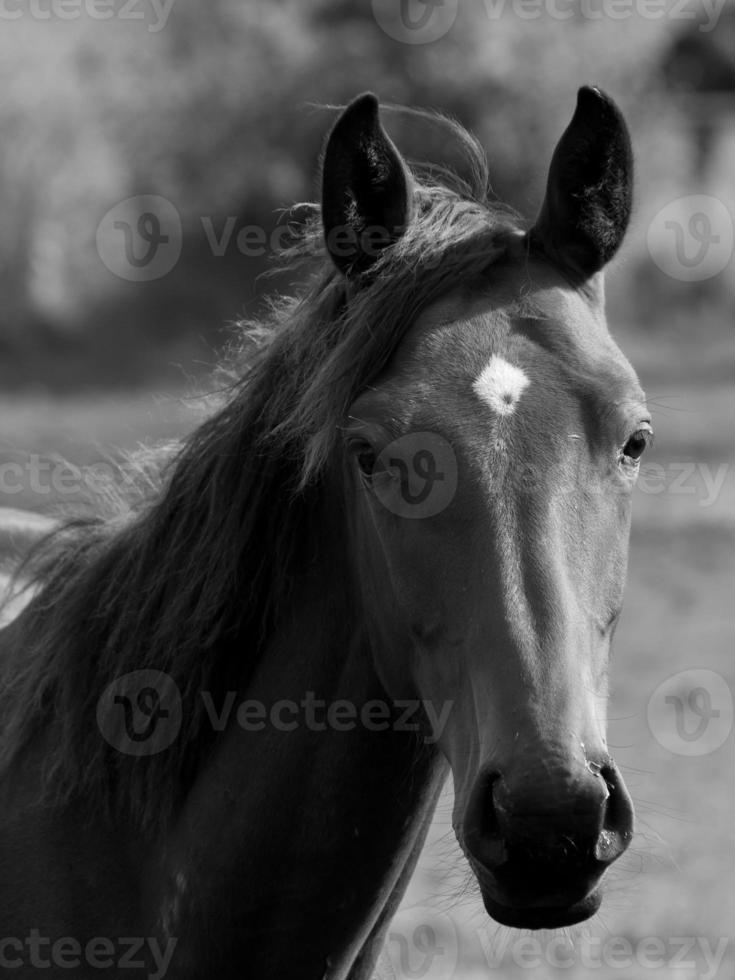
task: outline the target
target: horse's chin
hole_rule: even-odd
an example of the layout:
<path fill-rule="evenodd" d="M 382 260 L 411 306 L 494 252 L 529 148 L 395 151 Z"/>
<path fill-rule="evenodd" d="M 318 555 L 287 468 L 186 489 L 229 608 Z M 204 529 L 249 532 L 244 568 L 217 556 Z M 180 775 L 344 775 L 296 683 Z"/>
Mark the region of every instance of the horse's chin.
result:
<path fill-rule="evenodd" d="M 587 920 L 598 911 L 602 900 L 601 891 L 597 889 L 580 901 L 567 906 L 531 907 L 516 907 L 500 904 L 483 890 L 483 900 L 487 913 L 498 923 L 505 926 L 521 929 L 557 929 L 573 925 Z"/>

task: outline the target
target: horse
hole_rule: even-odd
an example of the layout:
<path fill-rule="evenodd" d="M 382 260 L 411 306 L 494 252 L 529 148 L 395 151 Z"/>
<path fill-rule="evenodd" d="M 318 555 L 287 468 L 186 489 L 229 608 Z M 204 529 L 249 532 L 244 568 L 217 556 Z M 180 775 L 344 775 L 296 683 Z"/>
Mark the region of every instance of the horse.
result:
<path fill-rule="evenodd" d="M 623 601 L 633 485 L 653 427 L 639 380 L 606 328 L 603 276 L 630 223 L 633 175 L 630 136 L 616 103 L 595 87 L 584 87 L 551 159 L 541 213 L 530 226 L 490 197 L 484 152 L 459 123 L 444 122 L 468 166 L 465 176 L 408 163 L 386 131 L 377 97 L 366 92 L 341 111 L 323 152 L 321 203 L 309 206 L 287 259 L 306 263 L 298 294 L 277 300 L 243 335 L 260 339 L 217 407 L 166 462 L 158 490 L 121 518 L 86 518 L 63 526 L 31 554 L 24 569 L 37 592 L 0 636 L 2 663 L 0 786 L 0 957 L 18 976 L 93 977 L 125 967 L 138 977 L 363 980 L 371 975 L 425 839 L 439 793 L 451 771 L 454 785 L 453 827 L 491 918 L 503 926 L 556 929 L 589 919 L 601 905 L 603 875 L 634 837 L 633 805 L 605 739 L 610 646 Z"/>

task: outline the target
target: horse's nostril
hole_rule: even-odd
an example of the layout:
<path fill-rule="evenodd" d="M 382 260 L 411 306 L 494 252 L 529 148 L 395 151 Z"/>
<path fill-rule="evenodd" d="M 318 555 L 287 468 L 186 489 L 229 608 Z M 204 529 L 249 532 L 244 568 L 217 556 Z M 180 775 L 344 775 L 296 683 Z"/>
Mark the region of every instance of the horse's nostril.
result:
<path fill-rule="evenodd" d="M 471 855 L 487 869 L 493 869 L 504 863 L 508 857 L 504 839 L 501 833 L 493 800 L 494 785 L 499 776 L 493 773 L 480 776 L 477 781 L 470 797 L 464 818 L 464 842 Z"/>
<path fill-rule="evenodd" d="M 633 837 L 634 831 L 634 815 L 632 802 L 617 767 L 613 763 L 602 767 L 600 774 L 607 786 L 608 794 L 603 827 L 599 835 L 595 848 L 595 856 L 597 860 L 607 864 L 612 863 L 625 851 Z"/>
<path fill-rule="evenodd" d="M 609 864 L 622 854 L 626 846 L 620 834 L 615 831 L 607 829 L 603 829 L 599 835 L 594 850 L 594 856 L 597 861 L 605 864 Z"/>

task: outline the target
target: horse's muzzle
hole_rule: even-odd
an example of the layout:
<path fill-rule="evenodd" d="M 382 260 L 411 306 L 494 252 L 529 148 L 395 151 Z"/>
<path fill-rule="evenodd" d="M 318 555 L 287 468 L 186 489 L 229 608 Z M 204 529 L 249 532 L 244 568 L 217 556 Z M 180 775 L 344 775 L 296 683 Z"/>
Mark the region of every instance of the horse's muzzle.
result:
<path fill-rule="evenodd" d="M 596 912 L 600 905 L 599 882 L 606 869 L 625 851 L 633 836 L 633 812 L 631 800 L 615 765 L 611 762 L 554 780 L 547 772 L 542 779 L 530 780 L 528 770 L 515 780 L 496 773 L 480 775 L 470 796 L 463 823 L 461 842 L 480 884 L 488 914 L 501 923 L 522 928 L 556 928 L 582 921 Z"/>

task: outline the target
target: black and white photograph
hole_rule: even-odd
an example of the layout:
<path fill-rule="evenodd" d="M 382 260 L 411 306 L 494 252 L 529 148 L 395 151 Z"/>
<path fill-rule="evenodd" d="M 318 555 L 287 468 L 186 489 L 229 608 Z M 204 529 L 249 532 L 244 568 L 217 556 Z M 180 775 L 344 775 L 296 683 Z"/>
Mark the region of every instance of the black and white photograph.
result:
<path fill-rule="evenodd" d="M 0 0 L 0 978 L 32 980 L 735 980 L 735 0 Z"/>

